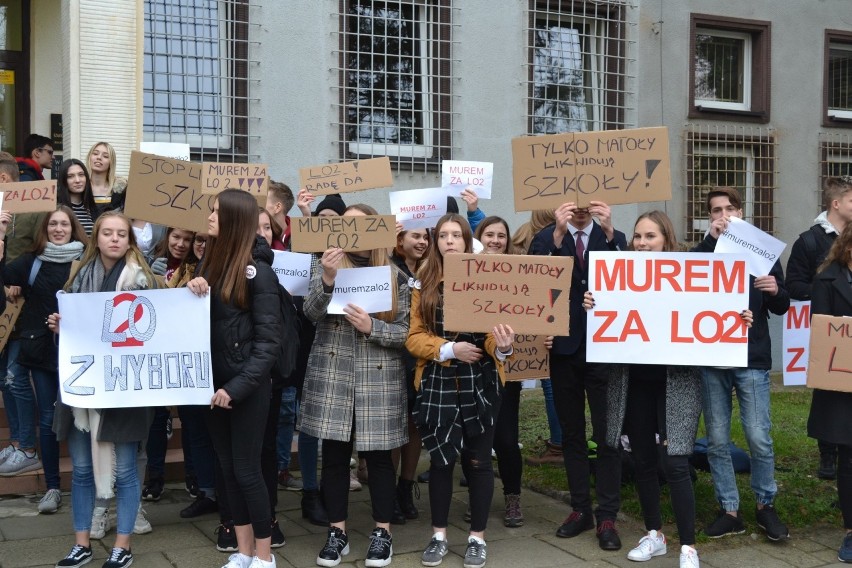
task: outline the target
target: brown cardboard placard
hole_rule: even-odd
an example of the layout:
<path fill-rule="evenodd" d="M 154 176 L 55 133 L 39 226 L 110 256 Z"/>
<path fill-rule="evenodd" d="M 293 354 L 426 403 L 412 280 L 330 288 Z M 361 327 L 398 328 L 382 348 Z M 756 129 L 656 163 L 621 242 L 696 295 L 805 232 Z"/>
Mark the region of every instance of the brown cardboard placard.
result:
<path fill-rule="evenodd" d="M 12 213 L 52 212 L 57 208 L 56 180 L 37 180 L 26 182 L 17 182 L 0 184 L 0 189 L 3 193 L 2 211 Z"/>
<path fill-rule="evenodd" d="M 852 317 L 829 316 L 822 314 L 813 314 L 810 329 L 809 358 L 807 372 L 807 387 L 835 391 L 852 392 L 852 351 L 849 347 L 852 343 Z"/>
<path fill-rule="evenodd" d="M 505 361 L 506 381 L 534 379 L 549 379 L 549 351 L 545 346 L 545 335 L 516 334 L 514 339 L 513 356 Z"/>
<path fill-rule="evenodd" d="M 337 247 L 349 252 L 370 250 L 378 248 L 393 248 L 396 244 L 396 223 L 394 215 L 368 215 L 364 216 L 337 216 L 291 217 L 291 243 L 293 252 L 323 252 L 332 247 Z"/>
<path fill-rule="evenodd" d="M 516 211 L 556 208 L 566 202 L 574 202 L 581 207 L 587 206 L 591 200 L 604 202 L 608 205 L 671 200 L 671 182 L 668 135 L 666 126 L 634 129 L 567 133 L 542 136 L 523 136 L 512 139 L 513 169 L 513 181 Z"/>
<path fill-rule="evenodd" d="M 261 205 L 265 204 L 266 196 L 268 192 L 269 181 L 268 168 L 266 164 L 203 162 L 201 173 L 201 189 L 204 194 L 217 194 L 225 189 L 231 188 L 246 191 L 255 197 Z"/>
<path fill-rule="evenodd" d="M 208 219 L 215 201 L 215 195 L 201 193 L 201 178 L 202 164 L 133 151 L 131 157 L 126 199 L 124 212 L 129 217 L 163 225 L 198 232 L 208 232 Z"/>
<path fill-rule="evenodd" d="M 386 156 L 377 158 L 312 166 L 299 169 L 300 187 L 306 189 L 316 195 L 323 195 L 348 192 L 354 192 L 374 188 L 384 188 L 393 186 L 393 180 L 389 158 Z"/>
<path fill-rule="evenodd" d="M 0 315 L 0 352 L 4 349 L 14 328 L 16 322 L 20 314 L 25 301 L 23 297 L 19 297 L 15 302 L 7 301 L 6 308 Z"/>
<path fill-rule="evenodd" d="M 455 331 L 490 332 L 496 324 L 509 324 L 516 333 L 568 336 L 569 327 L 569 298 L 574 258 L 555 256 L 468 254 L 451 254 L 444 257 L 444 329 Z"/>

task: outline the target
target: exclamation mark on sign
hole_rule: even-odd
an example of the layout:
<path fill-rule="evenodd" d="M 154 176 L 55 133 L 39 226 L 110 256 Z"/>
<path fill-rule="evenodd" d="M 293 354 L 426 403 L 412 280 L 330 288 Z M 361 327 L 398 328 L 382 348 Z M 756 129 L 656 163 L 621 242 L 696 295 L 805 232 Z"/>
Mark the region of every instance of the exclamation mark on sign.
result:
<path fill-rule="evenodd" d="M 242 188 L 245 178 L 238 178 L 239 187 Z"/>
<path fill-rule="evenodd" d="M 563 290 L 557 289 L 550 289 L 549 293 L 550 301 L 551 308 L 553 308 L 557 299 L 561 294 Z M 549 315 L 546 321 L 551 324 L 555 319 L 554 315 Z"/>
<path fill-rule="evenodd" d="M 646 170 L 646 177 L 649 181 L 653 174 L 653 173 L 659 164 L 661 160 L 645 160 Z M 650 186 L 650 184 L 648 180 L 645 185 L 646 188 Z"/>
<path fill-rule="evenodd" d="M 354 161 L 353 163 L 353 167 L 357 173 L 358 170 L 358 166 L 359 162 L 358 161 Z"/>

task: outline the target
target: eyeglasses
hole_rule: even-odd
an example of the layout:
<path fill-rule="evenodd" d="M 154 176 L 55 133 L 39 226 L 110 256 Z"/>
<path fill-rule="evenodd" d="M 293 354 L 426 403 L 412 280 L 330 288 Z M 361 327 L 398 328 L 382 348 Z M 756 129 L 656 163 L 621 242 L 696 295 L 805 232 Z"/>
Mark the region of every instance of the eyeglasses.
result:
<path fill-rule="evenodd" d="M 52 156 L 54 154 L 54 150 L 52 148 L 48 147 L 46 148 L 38 148 L 39 151 L 43 151 L 48 153 L 48 154 Z"/>
<path fill-rule="evenodd" d="M 195 237 L 194 242 L 197 245 L 201 246 L 205 246 L 207 243 L 207 239 L 203 237 Z"/>

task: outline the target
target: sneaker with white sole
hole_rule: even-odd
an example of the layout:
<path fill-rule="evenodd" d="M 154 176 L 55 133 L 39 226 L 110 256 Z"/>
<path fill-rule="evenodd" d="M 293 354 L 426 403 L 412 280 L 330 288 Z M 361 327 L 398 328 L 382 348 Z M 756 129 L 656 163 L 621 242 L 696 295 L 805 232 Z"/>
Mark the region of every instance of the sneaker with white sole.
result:
<path fill-rule="evenodd" d="M 45 494 L 39 502 L 38 507 L 38 512 L 44 514 L 51 514 L 56 512 L 61 504 L 62 499 L 60 489 L 48 489 Z"/>
<path fill-rule="evenodd" d="M 265 561 L 256 556 L 252 558 L 252 562 L 248 568 L 275 568 L 276 566 L 275 555 L 270 555 L 271 561 Z"/>
<path fill-rule="evenodd" d="M 125 568 L 129 566 L 133 563 L 133 557 L 130 550 L 119 547 L 114 547 L 111 551 L 110 555 L 106 562 L 103 564 L 103 568 Z"/>
<path fill-rule="evenodd" d="M 10 444 L 4 448 L 0 452 L 0 464 L 4 463 L 17 449 L 14 445 Z"/>
<path fill-rule="evenodd" d="M 667 542 L 664 534 L 655 530 L 651 530 L 645 537 L 641 538 L 637 546 L 628 553 L 627 558 L 632 561 L 642 562 L 647 561 L 656 556 L 666 555 L 667 551 Z"/>
<path fill-rule="evenodd" d="M 228 563 L 221 567 L 224 568 L 249 568 L 253 561 L 253 557 L 252 557 L 238 553 L 230 554 Z"/>
<path fill-rule="evenodd" d="M 41 469 L 42 465 L 36 453 L 34 451 L 31 456 L 21 449 L 16 449 L 14 453 L 5 460 L 0 466 L 0 476 L 9 477 L 36 470 Z"/>
<path fill-rule="evenodd" d="M 481 568 L 485 566 L 486 560 L 487 546 L 485 542 L 472 536 L 469 536 L 463 563 L 464 568 Z"/>
<path fill-rule="evenodd" d="M 442 533 L 435 533 L 427 546 L 424 550 L 421 557 L 421 565 L 429 567 L 434 567 L 440 565 L 444 557 L 448 552 L 448 543 L 444 534 Z"/>
<path fill-rule="evenodd" d="M 146 513 L 140 504 L 137 513 L 133 529 L 133 534 L 147 534 L 153 531 L 152 526 L 146 517 Z"/>
<path fill-rule="evenodd" d="M 90 538 L 96 540 L 103 539 L 105 535 L 111 528 L 111 520 L 108 508 L 102 507 L 95 507 L 93 511 L 92 522 L 90 532 Z"/>
<path fill-rule="evenodd" d="M 75 544 L 68 555 L 63 559 L 58 562 L 55 566 L 57 568 L 74 568 L 82 566 L 90 562 L 93 557 L 93 553 L 91 547 Z"/>
<path fill-rule="evenodd" d="M 323 566 L 329 568 L 336 566 L 341 563 L 341 558 L 349 553 L 350 549 L 346 533 L 340 528 L 331 526 L 328 529 L 327 541 L 316 559 L 316 565 Z"/>
<path fill-rule="evenodd" d="M 389 565 L 391 562 L 393 554 L 392 537 L 386 529 L 377 526 L 372 532 L 370 538 L 370 544 L 365 561 L 365 566 L 369 568 L 382 568 Z"/>
<path fill-rule="evenodd" d="M 681 550 L 679 568 L 699 568 L 699 558 L 696 549 L 687 545 L 682 545 Z"/>

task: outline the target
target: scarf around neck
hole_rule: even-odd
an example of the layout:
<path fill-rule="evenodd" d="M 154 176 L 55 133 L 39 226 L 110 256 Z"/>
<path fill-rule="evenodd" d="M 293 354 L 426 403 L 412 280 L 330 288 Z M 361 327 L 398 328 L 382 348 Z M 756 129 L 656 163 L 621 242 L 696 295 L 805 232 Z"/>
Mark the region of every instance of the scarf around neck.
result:
<path fill-rule="evenodd" d="M 78 241 L 72 241 L 62 245 L 57 245 L 51 242 L 47 242 L 43 251 L 37 258 L 44 262 L 61 263 L 67 263 L 79 259 L 84 249 L 83 243 Z"/>

